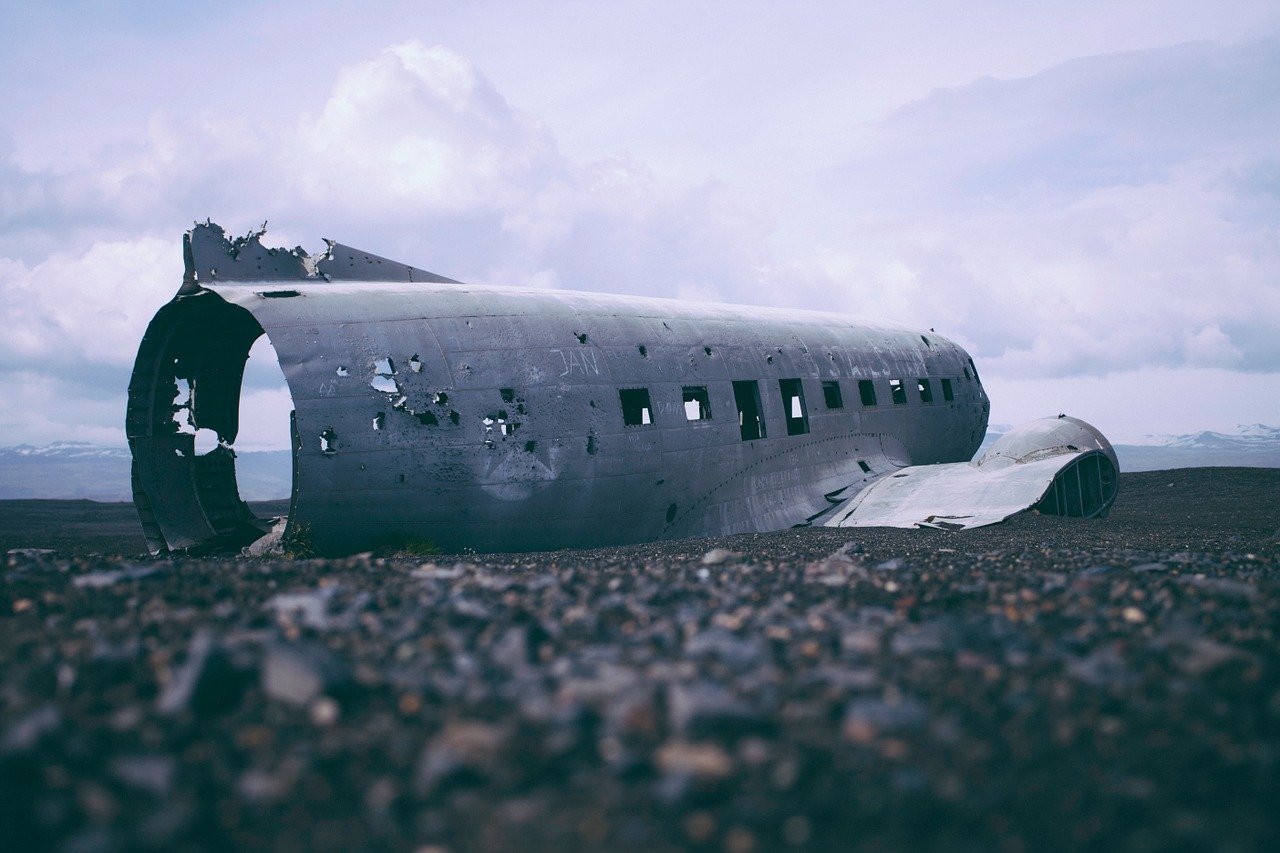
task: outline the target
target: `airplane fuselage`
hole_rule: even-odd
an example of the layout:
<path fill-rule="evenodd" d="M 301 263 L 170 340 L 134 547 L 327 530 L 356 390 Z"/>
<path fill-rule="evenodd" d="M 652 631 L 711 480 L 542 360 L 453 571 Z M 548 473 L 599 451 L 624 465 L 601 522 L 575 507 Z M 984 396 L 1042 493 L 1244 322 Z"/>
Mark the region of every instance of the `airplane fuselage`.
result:
<path fill-rule="evenodd" d="M 903 465 L 971 459 L 986 430 L 988 402 L 967 352 L 941 335 L 874 325 L 831 314 L 598 294 L 438 283 L 232 281 L 204 283 L 163 308 L 147 334 L 161 368 L 152 387 L 131 395 L 131 418 L 155 428 L 131 430 L 143 486 L 189 508 L 153 516 L 152 543 L 182 548 L 227 532 L 215 519 L 235 482 L 226 459 L 195 459 L 186 434 L 170 429 L 173 377 L 164 377 L 166 363 L 192 379 L 194 419 L 234 441 L 239 375 L 256 330 L 265 330 L 281 362 L 295 407 L 294 487 L 290 519 L 323 552 L 348 552 L 401 541 L 428 541 L 441 549 L 514 550 L 599 546 L 667 538 L 774 530 L 808 522 L 877 478 Z"/>

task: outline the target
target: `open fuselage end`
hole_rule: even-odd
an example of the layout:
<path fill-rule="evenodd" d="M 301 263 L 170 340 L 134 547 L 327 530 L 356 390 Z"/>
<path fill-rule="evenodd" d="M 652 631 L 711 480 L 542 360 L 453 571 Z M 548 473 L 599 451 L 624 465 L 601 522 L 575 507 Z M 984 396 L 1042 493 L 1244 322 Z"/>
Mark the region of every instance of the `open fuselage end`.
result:
<path fill-rule="evenodd" d="M 903 466 L 971 459 L 985 432 L 989 404 L 967 352 L 940 335 L 872 325 L 829 314 L 585 293 L 465 285 L 333 244 L 318 265 L 302 253 L 262 249 L 256 234 L 232 244 L 206 224 L 187 235 L 187 279 L 177 297 L 158 312 L 141 344 L 130 392 L 128 431 L 134 458 L 134 493 L 152 549 L 239 547 L 266 531 L 238 497 L 234 466 L 240 382 L 250 345 L 265 332 L 279 358 L 294 405 L 294 479 L 289 526 L 322 553 L 349 552 L 404 541 L 429 542 L 442 549 L 515 550 L 596 545 L 779 529 L 817 519 L 879 477 Z M 192 433 L 199 428 L 216 430 L 220 443 L 210 454 L 196 454 Z"/>

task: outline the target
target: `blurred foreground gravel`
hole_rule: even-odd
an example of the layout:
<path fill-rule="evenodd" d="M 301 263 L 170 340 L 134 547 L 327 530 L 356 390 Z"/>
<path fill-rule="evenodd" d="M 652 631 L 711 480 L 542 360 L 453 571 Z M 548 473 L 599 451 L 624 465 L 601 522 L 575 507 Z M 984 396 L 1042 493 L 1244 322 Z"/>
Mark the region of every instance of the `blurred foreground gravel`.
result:
<path fill-rule="evenodd" d="M 643 849 L 1280 849 L 1280 470 L 1202 469 L 1123 476 L 1120 503 L 1108 520 L 1084 521 L 1028 516 L 978 531 L 803 530 L 592 551 L 420 558 L 367 555 L 344 560 L 166 559 L 10 554 L 0 581 L 0 829 L 5 849 L 115 850 L 144 848 Z"/>

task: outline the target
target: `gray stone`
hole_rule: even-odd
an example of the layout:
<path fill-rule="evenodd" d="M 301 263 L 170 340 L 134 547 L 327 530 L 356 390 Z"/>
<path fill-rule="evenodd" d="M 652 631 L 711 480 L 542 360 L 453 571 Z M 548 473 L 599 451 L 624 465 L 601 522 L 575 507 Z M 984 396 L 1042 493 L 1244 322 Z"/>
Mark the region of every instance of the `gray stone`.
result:
<path fill-rule="evenodd" d="M 722 548 L 717 548 L 709 551 L 704 554 L 701 561 L 702 565 L 707 566 L 712 566 L 735 562 L 739 560 L 742 555 L 736 552 Z"/>
<path fill-rule="evenodd" d="M 111 763 L 111 768 L 116 777 L 129 786 L 145 791 L 159 797 L 167 795 L 171 789 L 175 770 L 175 761 L 171 757 L 159 755 L 117 756 Z"/>
<path fill-rule="evenodd" d="M 58 729 L 62 722 L 62 714 L 55 705 L 48 704 L 34 710 L 13 723 L 0 737 L 0 751 L 25 751 L 35 746 L 44 735 Z"/>
<path fill-rule="evenodd" d="M 303 625 L 319 630 L 327 629 L 330 624 L 329 612 L 330 602 L 338 591 L 337 585 L 329 585 L 310 590 L 278 594 L 267 600 L 264 605 L 266 609 L 271 610 L 281 619 L 297 619 Z"/>
<path fill-rule="evenodd" d="M 701 682 L 693 684 L 676 684 L 668 688 L 667 697 L 669 723 L 673 731 L 689 739 L 699 739 L 712 736 L 731 737 L 760 731 L 764 727 L 762 718 L 744 701 L 717 684 L 710 682 Z"/>
<path fill-rule="evenodd" d="M 275 645 L 268 649 L 263 663 L 261 681 L 264 692 L 273 699 L 297 706 L 304 706 L 323 692 L 326 682 L 322 663 L 314 656 L 294 647 Z"/>
<path fill-rule="evenodd" d="M 157 709 L 160 713 L 170 715 L 189 709 L 195 709 L 199 697 L 200 710 L 217 710 L 239 698 L 225 656 L 216 647 L 212 633 L 203 629 L 195 633 L 188 645 L 185 662 L 173 672 L 170 680 L 157 699 Z"/>
<path fill-rule="evenodd" d="M 458 721 L 448 725 L 427 744 L 419 760 L 414 780 L 415 790 L 422 796 L 427 796 L 445 784 L 478 781 L 487 776 L 499 756 L 507 734 L 500 727 L 477 721 Z"/>
<path fill-rule="evenodd" d="M 952 649 L 957 643 L 957 635 L 953 627 L 940 620 L 926 623 L 906 625 L 896 631 L 890 641 L 890 649 L 894 654 L 907 655 L 942 652 Z"/>
<path fill-rule="evenodd" d="M 853 727 L 862 727 L 874 733 L 897 732 L 921 728 L 927 723 L 929 715 L 925 705 L 910 696 L 900 696 L 891 698 L 863 697 L 852 699 L 845 707 L 844 720 L 846 731 Z"/>
<path fill-rule="evenodd" d="M 31 548 L 14 548 L 6 551 L 6 557 L 13 558 L 40 559 L 54 555 L 56 553 L 53 549 Z"/>
<path fill-rule="evenodd" d="M 283 539 L 287 522 L 287 518 L 279 518 L 268 533 L 242 549 L 241 556 L 256 557 L 281 554 L 284 552 Z"/>
<path fill-rule="evenodd" d="M 1202 591 L 1218 597 L 1250 602 L 1258 596 L 1258 590 L 1254 585 L 1244 582 L 1223 578 L 1190 578 L 1189 583 L 1196 588 Z"/>
<path fill-rule="evenodd" d="M 766 652 L 765 644 L 758 637 L 752 636 L 743 638 L 723 628 L 710 628 L 691 637 L 685 644 L 685 653 L 692 658 L 711 657 L 719 660 L 732 668 L 741 669 L 756 665 L 764 659 Z"/>
<path fill-rule="evenodd" d="M 1118 649 L 1113 643 L 1096 650 L 1085 657 L 1067 661 L 1067 672 L 1076 679 L 1095 686 L 1122 685 L 1134 682 L 1136 678 Z"/>
<path fill-rule="evenodd" d="M 161 571 L 161 567 L 155 566 L 126 566 L 117 570 L 106 570 L 91 572 L 75 577 L 72 582 L 75 587 L 82 588 L 98 589 L 108 587 L 125 580 L 136 580 L 148 577 Z"/>

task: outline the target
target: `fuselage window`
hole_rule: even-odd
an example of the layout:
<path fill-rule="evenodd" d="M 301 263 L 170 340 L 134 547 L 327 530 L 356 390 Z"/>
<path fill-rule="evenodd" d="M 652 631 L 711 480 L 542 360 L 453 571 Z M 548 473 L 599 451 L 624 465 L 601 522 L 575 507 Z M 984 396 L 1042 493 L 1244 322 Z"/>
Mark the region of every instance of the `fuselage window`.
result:
<path fill-rule="evenodd" d="M 921 402 L 925 403 L 929 403 L 933 402 L 933 394 L 930 380 L 927 378 L 918 378 L 917 382 L 918 386 L 918 390 Z"/>
<path fill-rule="evenodd" d="M 877 402 L 874 384 L 872 380 L 859 380 L 858 384 L 860 399 L 863 406 L 875 406 Z"/>
<path fill-rule="evenodd" d="M 759 393 L 758 382 L 754 380 L 733 381 L 734 394 L 740 428 L 741 440 L 746 441 L 764 438 L 766 434 Z"/>
<path fill-rule="evenodd" d="M 971 381 L 971 376 L 967 367 L 966 366 L 963 370 L 964 377 L 966 381 Z"/>
<path fill-rule="evenodd" d="M 652 421 L 652 412 L 648 388 L 635 388 L 633 389 L 623 389 L 619 391 L 623 414 L 624 425 L 633 426 L 650 425 Z"/>
<path fill-rule="evenodd" d="M 708 393 L 705 386 L 683 386 L 683 405 L 687 421 L 711 420 L 711 412 Z"/>
<path fill-rule="evenodd" d="M 889 379 L 892 402 L 896 405 L 906 404 L 907 400 L 905 388 L 902 379 Z"/>
<path fill-rule="evenodd" d="M 801 380 L 797 379 L 780 379 L 779 384 L 786 420 L 788 435 L 801 435 L 809 432 L 809 428 Z"/>
<path fill-rule="evenodd" d="M 825 402 L 828 409 L 843 409 L 843 402 L 841 389 L 838 381 L 824 381 L 822 385 Z"/>
<path fill-rule="evenodd" d="M 981 383 L 980 377 L 977 370 L 972 358 L 969 358 L 968 361 L 969 367 L 972 371 L 973 377 L 976 382 Z"/>
<path fill-rule="evenodd" d="M 952 383 L 949 378 L 942 378 L 941 381 L 943 394 L 945 402 L 950 402 L 954 401 L 954 393 Z"/>

